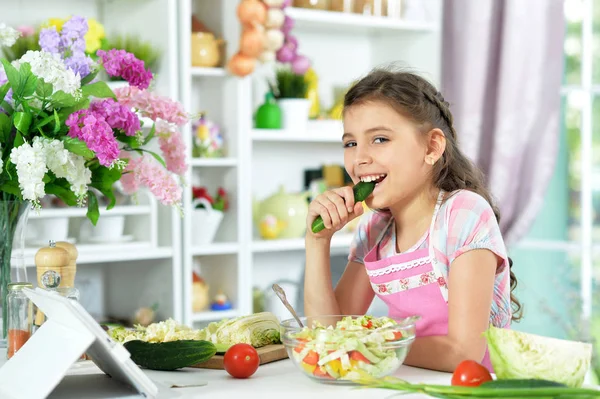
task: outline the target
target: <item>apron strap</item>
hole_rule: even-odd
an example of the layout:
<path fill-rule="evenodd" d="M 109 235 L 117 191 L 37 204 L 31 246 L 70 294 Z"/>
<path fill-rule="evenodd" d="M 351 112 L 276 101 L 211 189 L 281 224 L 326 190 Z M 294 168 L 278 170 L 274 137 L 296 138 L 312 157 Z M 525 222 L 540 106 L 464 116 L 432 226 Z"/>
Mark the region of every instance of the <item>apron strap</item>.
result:
<path fill-rule="evenodd" d="M 436 220 L 443 200 L 444 195 L 445 191 L 440 189 L 436 205 L 432 219 L 429 234 L 429 255 L 431 262 L 433 271 L 437 280 L 440 281 L 440 280 L 445 281 L 444 275 L 442 272 L 443 265 L 438 262 L 435 255 L 435 251 L 433 243 L 434 238 L 433 235 Z M 446 284 L 438 284 L 442 295 L 447 304 L 448 301 L 448 292 L 447 281 Z"/>

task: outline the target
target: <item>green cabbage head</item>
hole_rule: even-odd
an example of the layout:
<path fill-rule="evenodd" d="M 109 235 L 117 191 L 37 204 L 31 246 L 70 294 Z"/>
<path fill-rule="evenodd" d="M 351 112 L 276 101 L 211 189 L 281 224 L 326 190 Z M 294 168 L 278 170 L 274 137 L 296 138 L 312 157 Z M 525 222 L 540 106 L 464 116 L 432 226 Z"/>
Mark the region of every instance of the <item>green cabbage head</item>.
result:
<path fill-rule="evenodd" d="M 590 365 L 592 353 L 592 345 L 588 343 L 558 339 L 506 329 L 498 328 L 491 326 L 484 334 L 488 344 L 491 362 L 497 379 L 542 379 L 562 383 L 571 387 L 581 387 Z"/>

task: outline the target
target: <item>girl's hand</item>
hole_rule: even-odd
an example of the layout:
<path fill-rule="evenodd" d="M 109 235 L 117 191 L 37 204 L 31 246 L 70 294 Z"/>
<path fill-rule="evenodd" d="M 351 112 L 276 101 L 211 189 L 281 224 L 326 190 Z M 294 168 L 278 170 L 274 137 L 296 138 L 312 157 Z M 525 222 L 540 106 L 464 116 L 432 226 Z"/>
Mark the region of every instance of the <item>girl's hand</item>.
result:
<path fill-rule="evenodd" d="M 309 205 L 307 220 L 307 236 L 319 238 L 331 238 L 335 232 L 340 230 L 349 222 L 363 214 L 364 210 L 360 202 L 355 203 L 353 190 L 351 186 L 346 186 L 330 190 L 316 197 Z M 312 224 L 319 215 L 322 219 L 326 228 L 318 233 L 312 233 Z"/>

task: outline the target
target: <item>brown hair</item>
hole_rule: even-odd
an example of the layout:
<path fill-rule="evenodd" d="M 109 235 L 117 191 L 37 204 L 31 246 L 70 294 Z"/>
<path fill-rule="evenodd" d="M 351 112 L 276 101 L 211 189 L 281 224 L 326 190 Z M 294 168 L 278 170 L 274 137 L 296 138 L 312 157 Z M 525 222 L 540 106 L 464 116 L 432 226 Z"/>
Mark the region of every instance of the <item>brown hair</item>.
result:
<path fill-rule="evenodd" d="M 352 106 L 369 101 L 382 101 L 391 106 L 404 116 L 423 126 L 423 131 L 427 132 L 434 128 L 438 128 L 444 132 L 446 139 L 446 147 L 442 156 L 434 166 L 432 174 L 435 186 L 449 193 L 462 189 L 470 190 L 482 196 L 491 206 L 498 222 L 500 221 L 500 213 L 485 185 L 484 176 L 477 166 L 464 155 L 459 147 L 456 132 L 453 125 L 453 117 L 449 108 L 449 103 L 445 101 L 441 93 L 430 83 L 425 79 L 413 73 L 400 71 L 396 72 L 379 68 L 374 70 L 351 87 L 344 97 L 344 111 Z M 517 285 L 517 280 L 512 270 L 512 259 L 508 258 L 510 274 L 511 299 L 513 315 L 512 320 L 519 321 L 522 316 L 522 305 L 513 293 Z"/>

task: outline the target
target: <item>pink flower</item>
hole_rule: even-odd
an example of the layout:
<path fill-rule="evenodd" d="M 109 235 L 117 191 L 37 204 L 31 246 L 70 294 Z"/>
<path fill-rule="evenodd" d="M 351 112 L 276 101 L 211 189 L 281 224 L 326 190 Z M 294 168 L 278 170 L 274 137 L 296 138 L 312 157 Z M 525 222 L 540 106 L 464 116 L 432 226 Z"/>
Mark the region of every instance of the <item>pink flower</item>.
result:
<path fill-rule="evenodd" d="M 446 282 L 444 278 L 443 277 L 439 277 L 437 280 L 439 286 L 443 287 L 446 286 Z"/>
<path fill-rule="evenodd" d="M 140 186 L 144 186 L 148 188 L 157 199 L 164 205 L 174 205 L 179 203 L 182 195 L 182 190 L 175 180 L 173 176 L 158 163 L 152 156 L 144 155 L 145 156 L 130 160 L 121 179 L 123 189 L 126 194 L 132 194 L 138 190 Z"/>
<path fill-rule="evenodd" d="M 130 86 L 118 88 L 114 91 L 119 102 L 128 107 L 138 109 L 144 117 L 148 117 L 156 122 L 159 119 L 181 126 L 188 122 L 188 118 L 184 109 L 181 104 L 167 97 L 160 96 L 148 91 L 139 89 L 136 87 Z"/>
<path fill-rule="evenodd" d="M 159 137 L 159 142 L 162 153 L 163 152 L 168 170 L 181 176 L 187 171 L 188 166 L 185 161 L 185 152 L 186 148 L 181 133 L 177 128 L 162 120 L 156 121 L 156 132 Z"/>
<path fill-rule="evenodd" d="M 21 33 L 22 37 L 26 37 L 31 36 L 35 34 L 35 28 L 32 26 L 24 25 L 20 25 L 22 26 L 18 26 L 16 29 Z"/>
<path fill-rule="evenodd" d="M 378 287 L 378 289 L 380 293 L 384 293 L 387 292 L 387 286 L 384 284 L 379 284 Z"/>
<path fill-rule="evenodd" d="M 141 129 L 139 117 L 129 109 L 130 108 L 110 98 L 92 102 L 89 108 L 90 110 L 98 115 L 101 115 L 112 128 L 121 130 L 128 136 L 135 136 L 137 131 Z"/>
<path fill-rule="evenodd" d="M 130 85 L 143 89 L 147 89 L 148 88 L 153 77 L 152 72 L 148 69 L 144 69 L 144 62 L 138 59 L 133 54 L 122 50 L 112 49 L 107 52 L 103 50 L 98 50 L 96 54 L 100 57 L 104 68 L 108 75 L 120 77 L 128 81 Z"/>
<path fill-rule="evenodd" d="M 118 159 L 119 153 L 119 147 L 110 125 L 105 120 L 101 115 L 97 115 L 92 110 L 84 109 L 75 112 L 68 117 L 65 123 L 69 128 L 68 136 L 80 139 L 86 143 L 89 149 L 95 153 L 101 165 L 109 167 Z"/>

